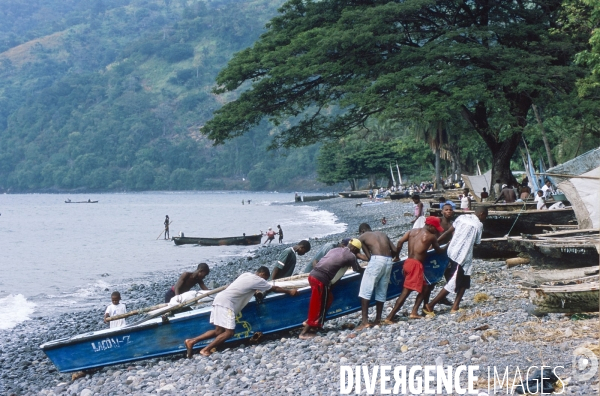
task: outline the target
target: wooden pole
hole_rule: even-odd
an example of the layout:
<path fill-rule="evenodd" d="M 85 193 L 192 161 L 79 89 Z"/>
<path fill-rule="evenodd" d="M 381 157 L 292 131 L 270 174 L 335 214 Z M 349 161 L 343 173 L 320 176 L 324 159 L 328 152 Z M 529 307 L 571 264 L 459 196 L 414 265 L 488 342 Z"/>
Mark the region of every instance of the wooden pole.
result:
<path fill-rule="evenodd" d="M 117 315 L 110 317 L 109 317 L 105 320 L 108 322 L 115 320 L 117 320 L 129 317 L 134 315 L 141 314 L 168 306 L 167 302 L 162 304 L 160 304 L 153 306 L 149 307 L 131 311 L 124 314 Z"/>
<path fill-rule="evenodd" d="M 567 178 L 578 178 L 587 179 L 600 180 L 600 177 L 591 176 L 577 175 L 562 174 L 548 173 L 535 173 L 535 175 L 544 175 L 560 177 Z"/>
<path fill-rule="evenodd" d="M 168 309 L 151 315 L 135 324 L 136 325 L 159 316 L 161 316 L 169 312 L 180 309 L 193 304 L 207 296 L 215 294 L 222 291 L 226 289 L 230 284 L 226 285 L 210 291 L 192 299 L 179 304 Z M 273 281 L 274 286 L 276 282 L 294 280 L 308 277 L 308 274 L 300 274 L 289 277 L 281 278 Z M 151 311 L 153 307 L 142 309 L 146 312 Z"/>

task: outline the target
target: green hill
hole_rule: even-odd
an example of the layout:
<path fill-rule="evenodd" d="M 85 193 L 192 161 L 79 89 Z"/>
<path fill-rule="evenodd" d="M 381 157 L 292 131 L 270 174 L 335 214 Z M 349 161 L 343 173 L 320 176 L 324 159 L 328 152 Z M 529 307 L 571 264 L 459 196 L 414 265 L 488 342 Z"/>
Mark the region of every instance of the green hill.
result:
<path fill-rule="evenodd" d="M 243 136 L 215 148 L 198 130 L 223 103 L 232 98 L 217 96 L 211 93 L 216 74 L 236 52 L 251 45 L 263 31 L 264 26 L 283 2 L 259 0 L 236 1 L 108 0 L 79 1 L 71 0 L 6 0 L 0 12 L 0 191 L 113 190 L 216 189 L 314 188 L 315 163 L 318 146 L 299 149 L 266 151 L 274 127 L 265 123 Z"/>

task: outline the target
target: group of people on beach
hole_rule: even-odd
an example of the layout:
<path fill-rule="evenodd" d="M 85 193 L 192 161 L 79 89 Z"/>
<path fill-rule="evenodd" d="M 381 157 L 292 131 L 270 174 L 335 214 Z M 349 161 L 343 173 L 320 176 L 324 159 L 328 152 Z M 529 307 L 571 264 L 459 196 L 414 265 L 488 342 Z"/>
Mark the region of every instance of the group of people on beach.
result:
<path fill-rule="evenodd" d="M 433 315 L 436 304 L 451 305 L 451 313 L 458 312 L 464 292 L 470 288 L 473 256 L 473 244 L 480 243 L 487 207 L 477 207 L 473 213 L 460 215 L 454 222 L 454 204 L 446 201 L 442 206 L 442 217 L 424 217 L 419 197 L 415 195 L 415 223 L 419 218 L 425 218 L 422 226 L 413 228 L 407 232 L 395 243 L 382 231 L 372 230 L 368 223 L 360 224 L 357 237 L 345 239 L 338 243 L 326 243 L 301 272 L 307 273 L 311 292 L 307 318 L 299 337 L 303 339 L 310 339 L 323 327 L 327 312 L 333 301 L 332 287 L 350 268 L 362 275 L 358 297 L 360 301 L 362 317 L 356 331 L 372 326 L 393 323 L 396 315 L 413 292 L 418 293 L 408 319 L 420 319 L 427 315 Z M 309 241 L 303 240 L 297 244 L 282 251 L 272 270 L 262 265 L 255 273 L 248 272 L 241 275 L 214 298 L 210 319 L 215 328 L 185 342 L 188 357 L 192 356 L 194 344 L 204 340 L 213 339 L 210 343 L 200 350 L 200 354 L 208 356 L 220 345 L 234 335 L 236 317 L 255 294 L 259 298 L 270 292 L 283 293 L 293 296 L 297 295 L 297 290 L 273 285 L 270 281 L 290 277 L 294 272 L 298 255 L 302 256 L 312 250 Z M 439 254 L 447 254 L 449 262 L 444 274 L 446 285 L 430 302 L 430 297 L 436 285 L 425 276 L 423 265 L 431 248 Z M 402 271 L 404 279 L 402 291 L 390 313 L 382 319 L 393 263 L 397 261 L 405 244 L 408 248 L 408 257 L 403 261 Z M 173 297 L 186 292 L 196 285 L 207 291 L 204 279 L 210 272 L 208 265 L 202 262 L 195 271 L 182 273 L 175 285 L 165 293 L 165 302 L 169 302 Z M 116 312 L 120 297 L 113 294 L 112 305 L 107 308 L 105 320 Z M 369 307 L 371 299 L 375 298 L 375 319 L 369 323 Z M 457 294 L 453 303 L 447 299 L 449 293 Z M 368 263 L 365 267 L 359 266 L 358 259 Z"/>

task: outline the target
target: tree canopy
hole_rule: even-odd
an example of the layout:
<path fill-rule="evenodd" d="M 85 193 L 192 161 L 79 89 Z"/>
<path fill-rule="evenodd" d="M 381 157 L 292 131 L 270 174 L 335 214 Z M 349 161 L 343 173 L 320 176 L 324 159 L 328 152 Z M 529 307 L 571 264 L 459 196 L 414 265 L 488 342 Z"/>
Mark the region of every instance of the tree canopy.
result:
<path fill-rule="evenodd" d="M 368 119 L 443 121 L 459 115 L 479 134 L 492 153 L 493 177 L 511 181 L 510 161 L 519 143 L 532 103 L 545 104 L 568 95 L 574 89 L 576 79 L 586 71 L 573 63 L 574 54 L 586 48 L 588 38 L 576 29 L 563 29 L 561 0 L 500 1 L 424 0 L 328 0 L 322 1 L 290 0 L 280 10 L 280 14 L 267 25 L 267 30 L 253 46 L 238 53 L 218 75 L 216 92 L 220 94 L 251 86 L 236 99 L 215 112 L 215 117 L 204 126 L 202 132 L 219 143 L 243 134 L 266 117 L 276 123 L 291 119 L 292 124 L 275 137 L 275 142 L 284 146 L 299 146 L 325 139 L 338 139 L 354 129 L 363 127 Z"/>

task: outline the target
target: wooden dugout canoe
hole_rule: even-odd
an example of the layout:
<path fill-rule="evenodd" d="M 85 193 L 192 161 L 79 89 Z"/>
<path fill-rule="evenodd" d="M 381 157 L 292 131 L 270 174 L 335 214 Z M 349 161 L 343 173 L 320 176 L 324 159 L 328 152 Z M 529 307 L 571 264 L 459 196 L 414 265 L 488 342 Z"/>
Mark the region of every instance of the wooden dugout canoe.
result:
<path fill-rule="evenodd" d="M 246 246 L 260 244 L 262 235 L 258 234 L 258 235 L 241 236 L 233 237 L 214 238 L 192 237 L 172 237 L 172 239 L 176 245 L 192 244 L 196 245 L 207 246 L 215 246 L 238 245 Z"/>

